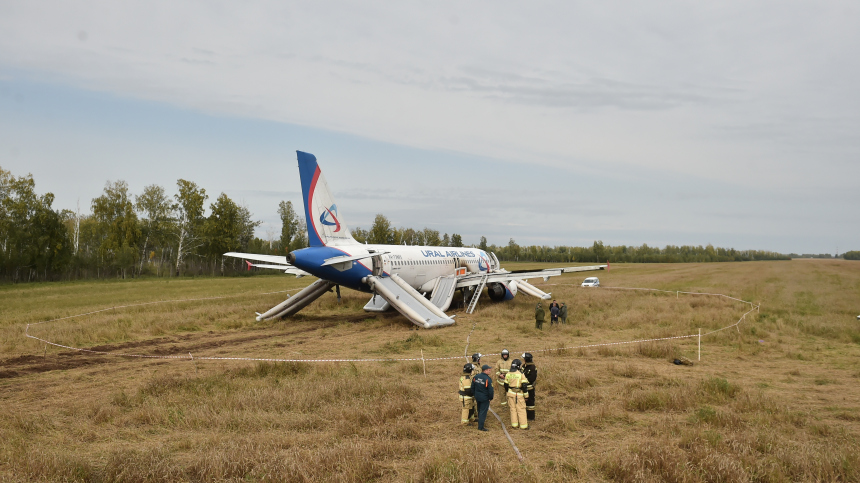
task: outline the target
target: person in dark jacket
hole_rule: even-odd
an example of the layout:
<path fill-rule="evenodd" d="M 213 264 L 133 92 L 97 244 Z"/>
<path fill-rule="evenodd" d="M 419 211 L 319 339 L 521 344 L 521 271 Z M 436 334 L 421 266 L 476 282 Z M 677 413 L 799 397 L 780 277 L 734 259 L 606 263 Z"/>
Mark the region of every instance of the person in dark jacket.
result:
<path fill-rule="evenodd" d="M 535 421 L 535 401 L 536 397 L 535 392 L 535 387 L 537 376 L 537 369 L 533 361 L 533 355 L 530 353 L 524 353 L 522 356 L 525 362 L 522 368 L 522 371 L 528 382 L 526 398 L 525 402 L 526 406 L 526 415 L 528 421 Z"/>
<path fill-rule="evenodd" d="M 559 315 L 561 322 L 561 324 L 566 324 L 567 319 L 568 315 L 568 309 L 565 303 L 562 303 L 560 309 Z"/>
<path fill-rule="evenodd" d="M 536 329 L 542 330 L 543 325 L 545 316 L 545 312 L 540 302 L 539 301 L 535 309 L 535 318 L 536 320 L 535 325 Z"/>
<path fill-rule="evenodd" d="M 494 391 L 492 378 L 490 375 L 492 367 L 488 365 L 482 365 L 482 372 L 474 377 L 472 384 L 472 393 L 477 405 L 478 419 L 478 429 L 482 431 L 488 431 L 484 426 L 487 413 L 489 408 L 490 402 L 494 397 Z"/>
<path fill-rule="evenodd" d="M 555 301 L 553 301 L 550 306 L 551 325 L 557 325 L 559 321 L 558 316 L 559 318 L 560 309 L 558 303 Z"/>

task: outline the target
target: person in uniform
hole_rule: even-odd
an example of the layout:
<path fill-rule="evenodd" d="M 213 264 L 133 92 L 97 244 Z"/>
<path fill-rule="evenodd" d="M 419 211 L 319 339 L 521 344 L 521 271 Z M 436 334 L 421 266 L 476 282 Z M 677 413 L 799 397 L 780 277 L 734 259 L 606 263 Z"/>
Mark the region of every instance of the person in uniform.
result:
<path fill-rule="evenodd" d="M 463 367 L 463 372 L 459 380 L 459 397 L 461 404 L 461 424 L 467 424 L 474 420 L 475 405 L 472 390 L 472 375 L 474 367 L 471 363 L 466 363 Z"/>
<path fill-rule="evenodd" d="M 472 385 L 472 392 L 477 408 L 478 426 L 478 430 L 483 431 L 488 431 L 484 426 L 485 421 L 490 402 L 494 397 L 494 391 L 492 378 L 490 375 L 492 368 L 488 365 L 482 365 L 482 372 L 473 378 Z"/>
<path fill-rule="evenodd" d="M 473 370 L 472 375 L 473 377 L 481 373 L 481 359 L 484 354 L 476 353 L 471 356 L 472 360 Z"/>
<path fill-rule="evenodd" d="M 561 320 L 561 324 L 566 324 L 566 322 L 568 314 L 568 309 L 564 302 L 561 303 L 559 318 L 560 317 Z"/>
<path fill-rule="evenodd" d="M 528 386 L 528 382 L 524 375 L 520 370 L 521 362 L 519 359 L 515 359 L 511 364 L 510 370 L 506 377 L 506 381 L 508 388 L 507 395 L 508 405 L 510 409 L 511 421 L 512 428 L 528 429 L 528 422 L 526 413 L 525 390 Z"/>
<path fill-rule="evenodd" d="M 559 321 L 558 316 L 559 318 L 560 309 L 557 302 L 553 301 L 550 306 L 551 325 L 557 325 Z"/>
<path fill-rule="evenodd" d="M 544 322 L 545 312 L 540 302 L 538 302 L 535 311 L 535 321 L 536 319 L 535 325 L 536 329 L 542 330 L 542 326 Z"/>
<path fill-rule="evenodd" d="M 501 359 L 497 363 L 496 370 L 496 376 L 500 389 L 504 388 L 504 394 L 507 394 L 507 386 L 505 382 L 505 378 L 510 369 L 511 361 L 509 357 L 509 352 L 506 348 L 501 351 Z M 501 399 L 501 405 L 503 406 L 507 405 L 506 396 Z"/>
<path fill-rule="evenodd" d="M 524 375 L 528 382 L 527 388 L 526 407 L 526 412 L 527 420 L 531 421 L 535 420 L 535 385 L 537 377 L 537 370 L 533 361 L 533 357 L 531 353 L 524 353 L 522 355 L 524 362 L 522 369 Z"/>

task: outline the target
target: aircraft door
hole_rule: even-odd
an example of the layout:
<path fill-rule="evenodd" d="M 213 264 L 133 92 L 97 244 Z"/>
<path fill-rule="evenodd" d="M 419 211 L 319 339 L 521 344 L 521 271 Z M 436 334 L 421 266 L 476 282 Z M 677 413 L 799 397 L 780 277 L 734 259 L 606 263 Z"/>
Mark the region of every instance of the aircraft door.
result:
<path fill-rule="evenodd" d="M 383 274 L 383 265 L 382 256 L 376 255 L 371 258 L 372 262 L 372 275 L 380 278 Z"/>
<path fill-rule="evenodd" d="M 461 261 L 459 257 L 453 257 L 454 267 L 454 274 L 457 276 L 461 276 L 465 275 L 468 270 L 461 268 Z"/>

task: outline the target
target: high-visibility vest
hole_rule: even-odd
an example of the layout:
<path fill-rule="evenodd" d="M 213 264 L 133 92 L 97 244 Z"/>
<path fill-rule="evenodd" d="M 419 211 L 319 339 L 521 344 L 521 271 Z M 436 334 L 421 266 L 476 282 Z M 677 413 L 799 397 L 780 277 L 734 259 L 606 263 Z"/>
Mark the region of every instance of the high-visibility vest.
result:
<path fill-rule="evenodd" d="M 518 394 L 522 393 L 521 386 L 525 379 L 524 375 L 518 371 L 511 371 L 506 375 L 505 382 L 508 384 L 509 388 L 508 392 Z"/>
<path fill-rule="evenodd" d="M 461 396 L 471 398 L 472 396 L 466 394 L 471 394 L 472 379 L 472 375 L 467 375 L 463 374 L 465 375 L 460 376 L 459 383 L 459 393 Z"/>
<path fill-rule="evenodd" d="M 510 370 L 510 366 L 512 361 L 509 356 L 508 360 L 500 359 L 497 363 L 497 370 L 496 374 L 499 381 L 503 383 L 506 376 Z"/>

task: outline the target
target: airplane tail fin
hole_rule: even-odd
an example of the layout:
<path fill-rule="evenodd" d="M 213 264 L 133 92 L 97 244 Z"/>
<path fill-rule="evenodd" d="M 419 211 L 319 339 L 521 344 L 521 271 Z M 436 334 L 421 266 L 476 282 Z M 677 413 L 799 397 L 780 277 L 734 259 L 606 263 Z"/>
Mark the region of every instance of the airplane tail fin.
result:
<path fill-rule="evenodd" d="M 303 198 L 308 234 L 308 239 L 310 247 L 349 245 L 358 243 L 352 236 L 343 218 L 340 214 L 314 155 L 297 150 L 297 155 L 303 194 Z"/>

